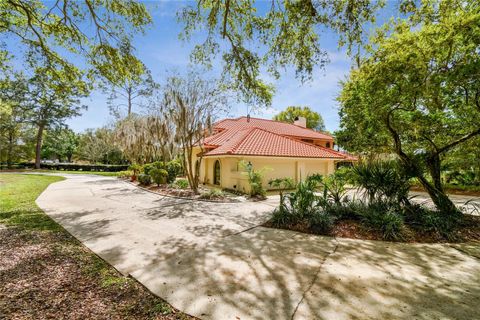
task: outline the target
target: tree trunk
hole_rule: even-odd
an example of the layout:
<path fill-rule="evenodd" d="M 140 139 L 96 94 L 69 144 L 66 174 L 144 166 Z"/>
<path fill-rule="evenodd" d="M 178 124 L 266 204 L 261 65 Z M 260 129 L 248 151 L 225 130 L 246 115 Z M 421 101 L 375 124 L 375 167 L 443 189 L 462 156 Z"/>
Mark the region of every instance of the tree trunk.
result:
<path fill-rule="evenodd" d="M 7 152 L 7 158 L 6 160 L 8 169 L 9 168 L 13 167 L 12 166 L 13 161 L 12 160 L 13 151 L 14 141 L 14 136 L 13 132 L 9 132 L 9 138 Z"/>
<path fill-rule="evenodd" d="M 426 162 L 427 167 L 433 182 L 435 188 L 440 191 L 443 192 L 443 188 L 441 180 L 441 163 L 440 156 L 436 153 L 432 153 L 427 157 Z"/>
<path fill-rule="evenodd" d="M 128 108 L 127 113 L 129 117 L 131 115 L 132 107 L 132 102 L 131 91 L 132 91 L 130 87 L 129 87 L 127 91 L 128 95 Z"/>
<path fill-rule="evenodd" d="M 448 197 L 443 190 L 439 190 L 433 185 L 424 177 L 422 175 L 418 175 L 417 177 L 422 185 L 425 189 L 429 195 L 432 201 L 435 205 L 437 209 L 443 213 L 452 214 L 456 214 L 460 213 L 453 202 Z"/>
<path fill-rule="evenodd" d="M 40 123 L 38 126 L 37 136 L 36 139 L 35 158 L 35 167 L 36 169 L 40 169 L 41 159 L 41 150 L 43 138 L 43 132 L 45 128 L 45 124 L 44 123 Z"/>

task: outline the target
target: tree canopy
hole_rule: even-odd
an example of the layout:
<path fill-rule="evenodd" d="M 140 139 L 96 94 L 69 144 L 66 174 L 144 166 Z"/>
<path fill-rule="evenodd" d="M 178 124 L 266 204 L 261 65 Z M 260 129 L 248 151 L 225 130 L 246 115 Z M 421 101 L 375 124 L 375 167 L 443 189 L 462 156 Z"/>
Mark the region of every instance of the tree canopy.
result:
<path fill-rule="evenodd" d="M 355 49 L 364 37 L 364 24 L 375 20 L 375 11 L 383 5 L 383 1 L 368 0 L 364 1 L 351 0 L 289 1 L 273 1 L 266 6 L 265 12 L 260 12 L 256 1 L 198 0 L 196 6 L 186 6 L 179 16 L 184 25 L 183 37 L 188 40 L 196 30 L 206 30 L 206 40 L 201 44 L 196 46 L 192 54 L 194 62 L 210 66 L 219 54 L 223 59 L 224 76 L 231 80 L 232 89 L 236 90 L 247 103 L 270 104 L 274 88 L 261 75 L 266 72 L 275 78 L 280 78 L 280 70 L 292 65 L 301 81 L 310 79 L 315 68 L 322 68 L 328 61 L 327 51 L 319 44 L 322 28 L 332 30 L 339 35 L 339 45 L 347 45 L 348 53 L 357 53 Z"/>
<path fill-rule="evenodd" d="M 467 141 L 480 138 L 480 85 L 478 80 L 480 73 L 480 7 L 478 3 L 452 0 L 427 2 L 411 11 L 408 18 L 394 21 L 371 39 L 369 56 L 362 60 L 361 67 L 352 71 L 344 83 L 339 99 L 341 104 L 340 113 L 341 118 L 340 129 L 337 133 L 338 143 L 350 151 L 394 152 L 419 180 L 430 194 L 437 207 L 453 207 L 444 193 L 440 179 L 441 161 L 450 152 Z"/>
<path fill-rule="evenodd" d="M 283 111 L 273 117 L 273 120 L 289 123 L 294 123 L 296 117 L 305 117 L 307 121 L 307 127 L 319 131 L 324 131 L 325 129 L 324 120 L 320 114 L 312 110 L 307 106 L 289 106 Z"/>
<path fill-rule="evenodd" d="M 143 4 L 132 0 L 101 0 L 97 1 L 89 0 L 77 1 L 69 0 L 48 2 L 37 0 L 6 0 L 0 2 L 0 33 L 3 37 L 0 41 L 0 67 L 5 67 L 14 55 L 14 49 L 3 40 L 6 35 L 15 39 L 15 50 L 24 49 L 24 61 L 33 68 L 38 60 L 45 61 L 45 66 L 53 75 L 69 79 L 78 78 L 81 74 L 80 70 L 83 65 L 68 58 L 65 52 L 69 52 L 72 57 L 82 56 L 90 71 L 97 70 L 102 66 L 102 61 L 111 61 L 108 72 L 114 72 L 121 74 L 125 70 L 115 57 L 120 54 L 119 46 L 130 39 L 133 33 L 143 32 L 145 26 L 151 22 L 151 17 Z M 124 58 L 132 60 L 137 60 L 132 56 Z M 101 73 L 107 72 L 105 65 Z"/>

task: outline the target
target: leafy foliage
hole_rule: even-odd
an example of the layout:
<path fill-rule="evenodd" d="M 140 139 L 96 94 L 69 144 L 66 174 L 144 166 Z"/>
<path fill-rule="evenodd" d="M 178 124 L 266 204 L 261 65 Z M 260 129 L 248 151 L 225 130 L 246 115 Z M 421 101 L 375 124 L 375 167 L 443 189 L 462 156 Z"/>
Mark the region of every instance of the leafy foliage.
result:
<path fill-rule="evenodd" d="M 0 2 L 0 33 L 3 39 L 9 37 L 13 38 L 12 45 L 1 40 L 0 67 L 4 67 L 13 55 L 18 46 L 25 50 L 25 64 L 35 69 L 40 60 L 46 67 L 45 73 L 62 82 L 75 82 L 82 76 L 82 72 L 77 68 L 86 65 L 90 75 L 95 71 L 103 73 L 116 73 L 119 77 L 130 74 L 130 64 L 125 64 L 123 60 L 114 59 L 121 53 L 119 47 L 135 33 L 142 32 L 145 26 L 151 22 L 151 18 L 144 4 L 134 1 L 113 0 L 109 1 L 98 1 L 86 0 L 81 2 L 68 0 L 60 2 L 28 1 L 11 0 Z M 81 62 L 76 64 L 72 63 L 72 56 Z M 122 58 L 132 60 L 136 60 L 133 56 Z M 85 28 L 84 24 L 89 24 L 89 28 Z M 108 61 L 109 65 L 105 65 L 104 61 Z"/>
<path fill-rule="evenodd" d="M 243 173 L 247 176 L 250 189 L 250 197 L 256 197 L 265 198 L 266 192 L 263 186 L 263 177 L 266 170 L 270 170 L 267 168 L 263 168 L 259 170 L 255 170 L 251 164 L 244 161 L 240 162 L 240 166 L 244 168 L 245 172 Z"/>
<path fill-rule="evenodd" d="M 223 199 L 225 196 L 224 192 L 222 190 L 215 188 L 207 192 L 203 193 L 198 197 L 201 199 L 212 200 L 219 199 Z"/>
<path fill-rule="evenodd" d="M 234 79 L 230 85 L 249 104 L 255 105 L 270 104 L 274 88 L 260 77 L 264 66 L 270 75 L 276 78 L 280 78 L 280 70 L 292 65 L 301 81 L 310 79 L 316 68 L 323 68 L 328 61 L 327 52 L 319 45 L 320 33 L 321 28 L 327 28 L 339 34 L 339 45 L 346 44 L 349 52 L 355 44 L 359 43 L 363 37 L 363 24 L 374 20 L 376 9 L 382 5 L 383 1 L 275 1 L 268 5 L 265 13 L 260 13 L 256 5 L 256 1 L 215 1 L 200 1 L 195 5 L 185 7 L 180 15 L 180 20 L 184 22 L 183 38 L 189 41 L 196 30 L 203 30 L 207 36 L 203 43 L 195 47 L 192 53 L 192 62 L 211 66 L 218 54 L 223 58 L 223 73 L 226 79 Z"/>
<path fill-rule="evenodd" d="M 166 170 L 157 168 L 152 168 L 149 173 L 152 178 L 153 182 L 157 184 L 158 185 L 167 183 L 168 172 Z"/>
<path fill-rule="evenodd" d="M 144 174 L 143 173 L 138 175 L 138 180 L 141 185 L 148 186 L 152 183 L 152 177 L 150 175 Z"/>
<path fill-rule="evenodd" d="M 363 162 L 354 166 L 352 170 L 354 183 L 364 192 L 369 202 L 380 201 L 390 201 L 398 203 L 410 204 L 408 199 L 408 195 L 411 185 L 409 176 L 404 171 L 401 165 L 396 161 L 372 161 L 368 162 Z"/>
<path fill-rule="evenodd" d="M 423 2 L 419 7 L 411 6 L 408 17 L 391 21 L 386 27 L 378 31 L 370 42 L 368 55 L 362 60 L 359 68 L 352 70 L 348 79 L 344 83 L 339 99 L 340 103 L 341 128 L 337 133 L 338 143 L 350 150 L 395 153 L 405 169 L 416 177 L 428 193 L 438 210 L 458 216 L 459 211 L 444 192 L 441 180 L 442 161 L 456 148 L 468 142 L 480 140 L 480 89 L 477 84 L 480 67 L 480 8 L 476 3 L 453 0 Z"/>
<path fill-rule="evenodd" d="M 53 159 L 57 159 L 61 162 L 67 160 L 65 161 L 71 162 L 73 156 L 76 152 L 79 144 L 79 139 L 77 135 L 71 129 L 67 128 L 58 128 L 47 132 L 44 142 L 42 146 L 42 158 Z"/>
<path fill-rule="evenodd" d="M 188 180 L 184 179 L 179 179 L 174 182 L 174 184 L 175 186 L 181 189 L 187 189 L 189 186 Z"/>
<path fill-rule="evenodd" d="M 307 127 L 319 131 L 324 131 L 325 127 L 324 120 L 320 114 L 312 110 L 306 106 L 300 107 L 302 106 L 289 106 L 283 111 L 273 117 L 273 120 L 289 123 L 293 124 L 296 117 L 302 117 L 306 118 L 307 122 Z"/>

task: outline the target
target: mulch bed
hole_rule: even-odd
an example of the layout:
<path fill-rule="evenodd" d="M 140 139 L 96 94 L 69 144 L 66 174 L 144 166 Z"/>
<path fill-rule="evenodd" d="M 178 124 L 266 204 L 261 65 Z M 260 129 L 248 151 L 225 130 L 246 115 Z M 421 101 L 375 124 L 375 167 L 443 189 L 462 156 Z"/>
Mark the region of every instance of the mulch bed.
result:
<path fill-rule="evenodd" d="M 167 185 L 161 185 L 159 186 L 155 185 L 145 186 L 141 185 L 137 180 L 133 182 L 128 179 L 122 179 L 146 190 L 166 196 L 181 198 L 196 200 L 200 200 L 204 201 L 225 203 L 240 202 L 247 200 L 244 196 L 240 201 L 240 196 L 223 191 L 224 196 L 218 196 L 206 198 L 202 198 L 201 194 L 208 193 L 211 189 L 207 188 L 203 186 L 199 186 L 199 190 L 200 194 L 195 194 L 192 190 L 188 189 L 173 188 Z M 252 201 L 256 201 L 256 199 L 252 199 Z"/>
<path fill-rule="evenodd" d="M 480 242 L 480 216 L 466 215 L 463 225 L 452 235 L 451 239 L 447 239 L 435 232 L 427 232 L 415 229 L 410 226 L 406 225 L 403 234 L 403 238 L 396 242 L 421 243 L 435 243 L 458 242 Z M 304 223 L 282 227 L 281 229 L 291 230 L 304 233 L 322 235 L 343 238 L 383 241 L 382 233 L 378 231 L 366 227 L 356 220 L 340 220 L 335 223 L 330 232 L 326 233 L 317 232 L 311 228 L 308 224 Z M 264 224 L 264 227 L 277 228 L 269 221 Z"/>
<path fill-rule="evenodd" d="M 169 319 L 195 319 L 174 309 L 164 301 L 154 295 L 133 279 L 122 275 L 95 255 L 71 236 L 62 232 L 28 231 L 0 226 L 0 319 Z"/>

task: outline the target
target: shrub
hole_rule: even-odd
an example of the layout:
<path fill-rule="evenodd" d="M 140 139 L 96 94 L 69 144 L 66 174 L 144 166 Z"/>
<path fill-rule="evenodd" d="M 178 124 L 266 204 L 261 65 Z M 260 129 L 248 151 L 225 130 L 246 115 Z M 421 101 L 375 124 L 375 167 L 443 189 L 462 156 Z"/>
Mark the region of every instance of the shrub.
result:
<path fill-rule="evenodd" d="M 334 223 L 335 219 L 331 214 L 322 210 L 316 210 L 308 219 L 309 223 L 312 230 L 317 233 L 323 233 L 323 234 L 327 233 L 331 230 Z"/>
<path fill-rule="evenodd" d="M 414 204 L 404 209 L 405 221 L 416 228 L 428 232 L 436 232 L 448 239 L 452 239 L 453 232 L 459 224 L 461 217 L 457 215 L 446 214 L 436 210 L 432 210 L 420 204 Z"/>
<path fill-rule="evenodd" d="M 89 171 L 112 172 L 117 172 L 129 169 L 129 165 L 118 165 L 96 164 L 85 164 L 63 163 L 41 163 L 40 166 L 41 169 L 56 170 L 60 170 L 83 171 Z M 32 167 L 35 165 L 26 163 L 25 164 L 17 164 L 17 168 L 25 168 Z"/>
<path fill-rule="evenodd" d="M 327 212 L 338 219 L 344 219 L 359 220 L 360 216 L 359 212 L 362 210 L 358 208 L 363 206 L 360 201 L 349 200 L 347 201 L 343 201 L 340 203 L 335 203 L 329 204 L 323 209 Z"/>
<path fill-rule="evenodd" d="M 264 173 L 269 168 L 263 168 L 259 170 L 254 170 L 252 165 L 250 164 L 252 163 L 246 163 L 245 161 L 241 161 L 241 166 L 246 170 L 245 174 L 247 175 L 249 184 L 250 186 L 250 196 L 253 197 L 258 197 L 265 198 L 266 192 L 264 188 L 263 187 L 262 181 Z"/>
<path fill-rule="evenodd" d="M 157 161 L 155 162 L 149 163 L 144 165 L 143 168 L 143 172 L 148 175 L 150 175 L 151 171 L 151 170 L 156 169 L 165 169 L 165 165 L 163 162 Z"/>
<path fill-rule="evenodd" d="M 117 177 L 122 178 L 129 178 L 133 175 L 133 171 L 129 170 L 124 170 L 126 171 L 121 171 L 117 173 Z"/>
<path fill-rule="evenodd" d="M 388 202 L 376 201 L 366 204 L 363 208 L 359 207 L 363 222 L 368 226 L 381 232 L 384 239 L 387 240 L 397 240 L 401 238 L 404 224 L 402 217 L 396 208 L 392 207 Z"/>
<path fill-rule="evenodd" d="M 150 174 L 154 183 L 158 184 L 156 185 L 158 186 L 161 184 L 165 184 L 167 181 L 168 172 L 166 170 L 157 168 L 154 168 L 150 170 Z"/>
<path fill-rule="evenodd" d="M 358 164 L 352 170 L 354 183 L 363 191 L 370 202 L 377 201 L 381 201 L 385 200 L 408 204 L 408 194 L 411 185 L 410 181 L 410 177 L 398 163 L 397 161 L 372 161 Z"/>
<path fill-rule="evenodd" d="M 277 227 L 282 227 L 299 223 L 302 219 L 297 215 L 293 214 L 292 212 L 288 210 L 282 209 L 282 205 L 281 207 L 276 208 L 273 213 L 272 215 L 272 219 L 270 220 L 273 225 Z"/>
<path fill-rule="evenodd" d="M 207 192 L 200 195 L 199 198 L 202 199 L 210 199 L 208 200 L 217 199 L 221 199 L 225 197 L 225 195 L 223 191 L 219 189 L 211 189 L 211 190 Z"/>
<path fill-rule="evenodd" d="M 285 178 L 281 178 L 271 179 L 268 183 L 270 187 L 279 190 L 280 204 L 280 210 L 283 210 L 284 198 L 283 194 L 286 190 L 294 188 L 295 185 L 294 180 L 288 177 L 283 177 Z"/>
<path fill-rule="evenodd" d="M 175 186 L 181 189 L 187 189 L 189 187 L 189 183 L 188 180 L 184 179 L 179 179 L 175 181 Z"/>
<path fill-rule="evenodd" d="M 138 180 L 141 185 L 148 186 L 150 185 L 152 180 L 151 181 L 151 176 L 146 174 L 142 174 L 138 175 Z"/>
<path fill-rule="evenodd" d="M 171 160 L 173 161 L 169 161 L 166 165 L 166 169 L 168 173 L 167 182 L 170 183 L 174 182 L 176 178 L 182 171 L 182 165 L 179 160 Z"/>
<path fill-rule="evenodd" d="M 152 169 L 159 169 L 166 170 L 167 174 L 167 180 L 166 182 L 170 183 L 174 182 L 176 177 L 182 172 L 182 166 L 179 160 L 173 160 L 165 163 L 161 161 L 158 161 L 146 164 L 143 167 L 143 172 L 146 174 L 150 174 Z"/>
<path fill-rule="evenodd" d="M 323 179 L 321 183 L 324 189 L 324 198 L 331 200 L 336 203 L 339 204 L 347 192 L 347 190 L 345 186 L 347 182 L 344 175 L 335 173 L 335 174 L 330 175 Z"/>
<path fill-rule="evenodd" d="M 140 165 L 136 164 L 131 164 L 128 168 L 128 170 L 132 171 L 133 173 L 131 177 L 131 181 L 135 181 L 137 178 L 137 174 L 141 171 L 142 167 Z"/>

